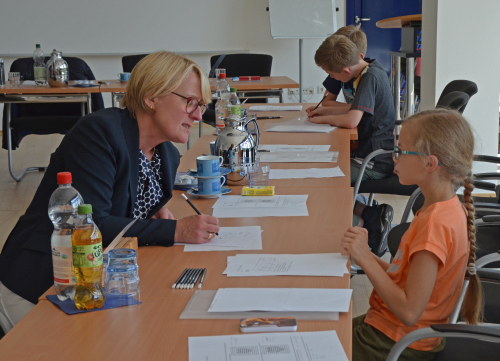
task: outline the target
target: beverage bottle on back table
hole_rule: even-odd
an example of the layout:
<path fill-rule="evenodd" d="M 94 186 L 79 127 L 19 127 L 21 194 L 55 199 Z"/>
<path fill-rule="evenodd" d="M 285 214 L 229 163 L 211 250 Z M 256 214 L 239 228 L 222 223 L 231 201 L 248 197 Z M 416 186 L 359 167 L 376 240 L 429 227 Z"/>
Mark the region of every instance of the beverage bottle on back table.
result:
<path fill-rule="evenodd" d="M 241 116 L 241 104 L 239 99 L 237 95 L 237 88 L 232 87 L 231 89 L 230 87 L 230 96 L 229 100 L 228 113 L 229 115 L 234 114 Z"/>
<path fill-rule="evenodd" d="M 57 174 L 57 181 L 59 186 L 53 193 L 49 201 L 48 212 L 49 217 L 55 227 L 51 239 L 51 246 L 53 263 L 54 279 L 54 284 L 57 296 L 62 302 L 68 298 L 74 300 L 75 286 L 75 277 L 72 260 L 72 251 L 71 236 L 74 230 L 74 226 L 76 222 L 78 205 L 83 203 L 83 199 L 76 189 L 71 186 L 72 178 L 71 173 L 67 172 L 61 172 Z"/>
<path fill-rule="evenodd" d="M 88 204 L 81 204 L 78 208 L 78 218 L 72 238 L 73 263 L 76 279 L 75 306 L 80 310 L 90 310 L 103 307 L 105 300 L 105 296 L 101 284 L 101 280 L 103 265 L 102 238 L 101 233 L 95 224 L 92 219 L 92 206 Z"/>
<path fill-rule="evenodd" d="M 44 59 L 44 55 L 43 51 L 40 47 L 40 44 L 36 44 L 36 48 L 33 54 L 34 64 L 34 80 L 36 85 L 39 86 L 45 86 L 47 83 L 47 76 L 45 64 Z"/>

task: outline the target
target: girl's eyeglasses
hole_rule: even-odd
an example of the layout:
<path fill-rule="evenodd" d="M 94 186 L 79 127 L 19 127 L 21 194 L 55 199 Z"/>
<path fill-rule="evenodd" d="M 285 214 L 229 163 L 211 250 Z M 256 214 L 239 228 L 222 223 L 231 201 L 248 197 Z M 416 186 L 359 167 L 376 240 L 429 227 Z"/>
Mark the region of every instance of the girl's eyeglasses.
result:
<path fill-rule="evenodd" d="M 181 95 L 174 92 L 171 93 L 174 94 L 186 100 L 186 111 L 188 114 L 192 114 L 199 106 L 200 108 L 201 114 L 204 114 L 207 108 L 207 104 L 200 102 L 197 100 L 193 98 L 189 98 Z"/>
<path fill-rule="evenodd" d="M 399 155 L 403 154 L 404 155 L 418 155 L 425 156 L 429 156 L 432 154 L 421 153 L 409 151 L 404 151 L 402 150 L 398 147 L 394 147 L 393 154 L 394 159 L 398 161 Z M 441 166 L 443 165 L 438 161 L 438 165 Z"/>

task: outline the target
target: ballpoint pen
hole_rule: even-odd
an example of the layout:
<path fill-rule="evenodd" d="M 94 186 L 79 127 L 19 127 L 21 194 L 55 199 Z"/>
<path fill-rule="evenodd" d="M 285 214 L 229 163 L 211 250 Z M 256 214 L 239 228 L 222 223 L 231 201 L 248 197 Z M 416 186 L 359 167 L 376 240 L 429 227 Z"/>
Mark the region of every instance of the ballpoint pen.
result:
<path fill-rule="evenodd" d="M 182 196 L 188 203 L 192 208 L 198 215 L 203 215 L 199 211 L 185 195 L 183 192 Z M 218 232 L 214 233 L 218 236 L 219 235 Z"/>

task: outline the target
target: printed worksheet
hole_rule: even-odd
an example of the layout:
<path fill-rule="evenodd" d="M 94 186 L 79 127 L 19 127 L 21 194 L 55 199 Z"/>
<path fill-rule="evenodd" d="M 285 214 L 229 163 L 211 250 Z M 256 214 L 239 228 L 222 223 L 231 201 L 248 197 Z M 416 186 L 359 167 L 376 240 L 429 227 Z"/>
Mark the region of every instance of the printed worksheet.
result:
<path fill-rule="evenodd" d="M 299 132 L 330 133 L 337 128 L 327 124 L 318 124 L 309 122 L 307 116 L 292 119 L 286 122 L 275 124 L 277 125 L 272 125 L 265 131 L 272 132 Z"/>
<path fill-rule="evenodd" d="M 260 162 L 283 162 L 306 163 L 329 162 L 337 162 L 338 160 L 339 152 L 337 151 L 318 152 L 312 151 L 307 152 L 260 152 Z"/>
<path fill-rule="evenodd" d="M 343 177 L 345 177 L 344 173 L 341 171 L 340 167 L 335 167 L 333 168 L 321 168 L 299 169 L 270 169 L 269 179 L 294 179 L 317 178 Z"/>
<path fill-rule="evenodd" d="M 328 151 L 332 145 L 299 145 L 277 144 L 272 144 L 266 145 L 261 143 L 258 148 L 259 151 L 280 152 L 308 152 L 313 151 L 317 152 Z"/>
<path fill-rule="evenodd" d="M 249 107 L 249 111 L 301 111 L 303 107 L 301 105 L 297 106 L 253 106 Z"/>
<path fill-rule="evenodd" d="M 295 332 L 247 334 L 220 336 L 189 337 L 188 341 L 189 347 L 189 361 L 227 361 L 231 360 L 262 361 L 348 361 L 347 356 L 337 335 L 336 331 L 317 331 L 315 332 Z"/>
<path fill-rule="evenodd" d="M 284 195 L 278 196 L 273 196 L 221 196 L 213 206 L 213 216 L 220 218 L 238 218 L 257 217 L 280 216 L 309 216 L 306 203 L 308 195 Z"/>
<path fill-rule="evenodd" d="M 195 245 L 201 247 L 209 247 L 213 246 L 220 247 L 242 247 L 244 248 L 250 245 L 262 232 L 261 226 L 247 226 L 245 227 L 221 227 L 217 235 L 210 241 L 206 243 Z M 183 243 L 174 243 L 174 245 L 187 245 L 189 244 Z"/>

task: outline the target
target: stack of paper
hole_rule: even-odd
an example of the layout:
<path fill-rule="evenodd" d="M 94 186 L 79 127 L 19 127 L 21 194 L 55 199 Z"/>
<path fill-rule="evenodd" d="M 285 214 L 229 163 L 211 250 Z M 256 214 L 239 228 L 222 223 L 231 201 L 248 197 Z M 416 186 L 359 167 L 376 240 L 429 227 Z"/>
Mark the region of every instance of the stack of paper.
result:
<path fill-rule="evenodd" d="M 268 145 L 260 144 L 258 148 L 259 151 L 280 152 L 307 152 L 314 151 L 316 152 L 327 151 L 330 149 L 330 145 L 299 145 L 277 144 L 270 144 Z"/>
<path fill-rule="evenodd" d="M 220 218 L 234 218 L 241 217 L 245 218 L 252 217 L 285 216 L 309 216 L 306 203 L 308 195 L 286 195 L 264 196 L 236 196 L 222 195 L 213 206 L 213 216 Z"/>
<path fill-rule="evenodd" d="M 327 124 L 318 124 L 309 122 L 307 117 L 299 117 L 283 123 L 280 123 L 269 128 L 265 131 L 278 132 L 307 132 L 330 133 L 337 128 Z"/>
<path fill-rule="evenodd" d="M 251 106 L 248 111 L 301 111 L 303 107 L 301 105 L 297 106 Z"/>
<path fill-rule="evenodd" d="M 347 267 L 348 256 L 344 256 L 339 253 L 325 253 L 321 254 L 238 254 L 232 257 L 228 257 L 228 265 L 223 273 L 230 277 L 263 276 L 275 276 L 279 275 L 300 276 L 333 276 L 342 277 L 350 272 Z"/>
<path fill-rule="evenodd" d="M 297 332 L 231 335 L 218 336 L 188 337 L 189 351 L 189 361 L 217 361 L 221 360 L 272 361 L 292 360 L 297 361 L 317 360 L 328 361 L 348 361 L 347 356 L 335 331 L 319 331 L 315 332 Z"/>
<path fill-rule="evenodd" d="M 263 162 L 302 162 L 337 162 L 339 153 L 338 151 L 324 151 L 320 152 L 311 151 L 307 152 L 260 152 L 260 161 Z"/>
<path fill-rule="evenodd" d="M 332 168 L 322 168 L 300 169 L 270 169 L 269 179 L 293 179 L 316 178 L 341 177 L 345 176 L 339 167 Z"/>
<path fill-rule="evenodd" d="M 184 245 L 184 252 L 207 251 L 224 251 L 247 250 L 262 250 L 262 239 L 261 235 L 262 231 L 260 226 L 248 226 L 244 227 L 221 227 L 219 231 L 219 235 L 214 237 L 211 241 L 201 244 L 197 244 L 175 243 L 175 245 Z"/>
<path fill-rule="evenodd" d="M 348 312 L 352 293 L 352 289 L 333 289 L 293 288 L 220 288 L 217 293 L 208 311 L 209 312 L 227 312 L 250 311 L 295 311 L 318 312 Z"/>

